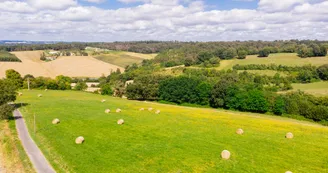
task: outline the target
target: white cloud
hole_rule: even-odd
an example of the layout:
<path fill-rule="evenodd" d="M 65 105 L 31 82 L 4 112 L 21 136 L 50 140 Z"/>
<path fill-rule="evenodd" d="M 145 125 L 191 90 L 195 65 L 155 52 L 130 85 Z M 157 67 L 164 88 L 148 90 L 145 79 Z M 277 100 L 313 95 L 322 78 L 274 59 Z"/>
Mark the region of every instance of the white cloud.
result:
<path fill-rule="evenodd" d="M 13 12 L 26 13 L 33 12 L 36 10 L 31 7 L 25 2 L 11 1 L 0 1 L 0 10 L 5 11 Z"/>
<path fill-rule="evenodd" d="M 282 11 L 288 10 L 294 6 L 300 4 L 304 3 L 308 0 L 260 0 L 258 4 L 259 5 L 259 9 L 265 11 L 271 12 Z"/>
<path fill-rule="evenodd" d="M 77 21 L 86 21 L 92 19 L 92 13 L 88 8 L 80 7 L 70 7 L 70 8 L 64 11 L 61 11 L 59 14 L 59 18 L 64 20 Z"/>
<path fill-rule="evenodd" d="M 142 4 L 134 7 L 128 7 L 110 10 L 106 10 L 94 7 L 81 6 L 75 0 L 58 0 L 54 6 L 50 0 L 4 1 L 0 0 L 0 20 L 2 23 L 0 26 L 0 38 L 5 39 L 52 40 L 79 41 L 114 41 L 149 40 L 174 40 L 197 41 L 234 40 L 249 40 L 302 39 L 328 39 L 328 21 L 327 17 L 328 2 L 320 0 L 287 0 L 278 2 L 276 1 L 260 0 L 258 9 L 206 10 L 206 5 L 205 1 L 190 0 L 174 0 L 170 1 L 152 0 L 120 0 L 126 2 L 142 2 Z M 42 2 L 47 1 L 48 4 Z M 271 9 L 267 8 L 271 5 Z"/>
<path fill-rule="evenodd" d="M 33 7 L 42 10 L 48 10 L 46 9 L 55 10 L 61 10 L 66 9 L 70 7 L 78 5 L 77 4 L 77 0 L 27 0 L 28 4 L 29 4 Z"/>

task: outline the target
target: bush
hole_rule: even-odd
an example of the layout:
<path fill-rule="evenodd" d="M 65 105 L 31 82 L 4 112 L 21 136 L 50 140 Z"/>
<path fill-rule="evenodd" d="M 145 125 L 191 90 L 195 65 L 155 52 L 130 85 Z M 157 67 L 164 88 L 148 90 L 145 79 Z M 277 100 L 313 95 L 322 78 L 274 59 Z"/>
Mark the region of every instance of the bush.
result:
<path fill-rule="evenodd" d="M 296 79 L 302 83 L 310 83 L 318 79 L 319 78 L 317 73 L 315 72 L 317 71 L 313 71 L 305 70 L 304 71 L 300 71 L 297 76 Z"/>
<path fill-rule="evenodd" d="M 111 84 L 106 84 L 102 86 L 100 91 L 102 95 L 113 95 L 113 91 L 110 85 Z"/>
<path fill-rule="evenodd" d="M 237 54 L 238 54 L 238 57 L 236 58 L 241 59 L 246 59 L 247 55 L 247 51 L 245 50 L 239 50 Z"/>
<path fill-rule="evenodd" d="M 81 81 L 77 82 L 77 83 L 74 89 L 76 90 L 83 91 L 87 89 L 88 88 L 88 84 L 87 86 L 86 82 L 82 81 Z"/>
<path fill-rule="evenodd" d="M 5 105 L 0 105 L 0 120 L 10 119 L 12 116 L 12 111 L 14 110 L 14 106 L 13 105 L 3 104 Z"/>
<path fill-rule="evenodd" d="M 270 53 L 270 49 L 269 48 L 265 48 L 259 51 L 259 56 L 257 57 L 268 57 Z"/>
<path fill-rule="evenodd" d="M 323 65 L 317 68 L 317 72 L 318 74 L 320 79 L 324 80 L 328 80 L 328 64 L 324 64 L 326 65 Z"/>

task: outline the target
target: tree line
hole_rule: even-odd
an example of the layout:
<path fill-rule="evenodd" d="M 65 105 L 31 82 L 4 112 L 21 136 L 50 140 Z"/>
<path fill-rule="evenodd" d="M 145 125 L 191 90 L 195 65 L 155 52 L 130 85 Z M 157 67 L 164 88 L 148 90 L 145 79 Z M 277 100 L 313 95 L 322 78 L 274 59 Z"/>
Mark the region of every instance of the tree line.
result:
<path fill-rule="evenodd" d="M 190 71 L 189 70 L 182 75 L 178 76 L 152 75 L 136 77 L 134 83 L 127 86 L 125 93 L 128 99 L 137 100 L 149 100 L 162 101 L 179 104 L 192 104 L 208 106 L 215 108 L 220 108 L 240 111 L 262 113 L 271 113 L 277 115 L 289 114 L 301 116 L 311 120 L 323 122 L 328 121 L 328 97 L 323 97 L 319 98 L 300 92 L 292 92 L 285 94 L 277 94 L 276 91 L 282 91 L 291 89 L 290 81 L 286 78 L 278 76 L 271 77 L 269 76 L 261 76 L 245 72 L 239 73 L 235 71 L 225 72 L 217 72 L 221 73 L 219 77 L 215 77 L 216 80 L 206 79 L 206 76 L 211 76 L 214 72 L 202 70 L 199 71 L 194 69 Z M 197 73 L 199 75 L 190 75 Z M 204 76 L 205 73 L 209 74 Z"/>
<path fill-rule="evenodd" d="M 256 64 L 240 65 L 238 64 L 234 66 L 233 67 L 234 70 L 272 70 L 277 71 L 288 72 L 290 77 L 288 78 L 294 83 L 309 83 L 314 82 L 320 80 L 327 80 L 328 78 L 328 64 L 326 64 L 319 66 L 320 67 L 310 65 L 300 66 L 290 66 L 271 64 L 267 65 L 263 64 Z"/>
<path fill-rule="evenodd" d="M 168 41 L 146 41 L 124 42 L 113 42 L 109 43 L 99 42 L 92 43 L 76 42 L 67 43 L 45 44 L 20 44 L 0 45 L 0 50 L 9 51 L 47 50 L 49 49 L 58 50 L 72 49 L 83 50 L 87 47 L 95 47 L 104 49 L 142 53 L 160 53 L 172 49 L 181 49 L 189 55 L 191 56 L 193 52 L 201 52 L 203 51 L 210 52 L 223 59 L 228 59 L 233 56 L 243 59 L 247 55 L 254 55 L 259 54 L 259 56 L 265 56 L 269 53 L 298 53 L 299 51 L 304 52 L 309 56 L 323 56 L 323 49 L 327 47 L 328 43 L 327 41 L 309 40 L 290 40 L 286 41 L 282 40 L 277 40 L 275 41 L 241 41 L 219 42 L 190 42 Z M 313 54 L 309 53 L 307 52 L 313 52 Z"/>

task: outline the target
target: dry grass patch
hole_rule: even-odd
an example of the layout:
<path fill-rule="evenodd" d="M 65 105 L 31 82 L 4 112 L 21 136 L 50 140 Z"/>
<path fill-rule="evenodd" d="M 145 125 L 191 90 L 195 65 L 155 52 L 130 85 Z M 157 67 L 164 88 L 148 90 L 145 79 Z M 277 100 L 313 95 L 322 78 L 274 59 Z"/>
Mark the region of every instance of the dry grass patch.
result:
<path fill-rule="evenodd" d="M 3 172 L 14 173 L 33 173 L 35 172 L 20 142 L 17 135 L 18 135 L 15 128 L 15 124 L 13 121 L 9 122 L 1 120 L 0 123 L 0 167 L 5 171 Z"/>

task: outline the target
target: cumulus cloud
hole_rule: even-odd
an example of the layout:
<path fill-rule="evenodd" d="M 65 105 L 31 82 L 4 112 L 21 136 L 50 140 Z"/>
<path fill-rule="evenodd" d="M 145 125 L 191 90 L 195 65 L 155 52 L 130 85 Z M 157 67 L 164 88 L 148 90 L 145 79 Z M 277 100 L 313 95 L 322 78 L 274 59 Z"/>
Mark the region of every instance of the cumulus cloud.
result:
<path fill-rule="evenodd" d="M 300 4 L 304 3 L 308 0 L 282 0 L 284 1 L 278 0 L 260 0 L 258 4 L 259 5 L 259 9 L 262 10 L 266 11 L 271 12 L 281 11 L 288 10 L 294 6 Z"/>
<path fill-rule="evenodd" d="M 78 21 L 86 21 L 92 19 L 92 13 L 88 8 L 80 7 L 70 7 L 70 8 L 64 11 L 61 11 L 59 14 L 59 18 L 63 20 Z"/>
<path fill-rule="evenodd" d="M 136 6 L 108 10 L 95 7 L 83 6 L 74 0 L 57 0 L 55 5 L 53 0 L 46 0 L 6 1 L 0 0 L 0 21 L 2 21 L 2 25 L 0 25 L 0 38 L 7 39 L 50 40 L 77 41 L 120 41 L 143 40 L 172 40 L 195 41 L 236 40 L 251 40 L 300 39 L 323 39 L 328 38 L 328 21 L 327 17 L 328 2 L 321 0 L 286 0 L 278 2 L 271 0 L 260 0 L 257 9 L 206 10 L 206 1 L 192 0 L 174 0 L 170 1 L 156 0 L 119 0 L 122 2 L 128 3 L 137 2 L 142 3 Z"/>
<path fill-rule="evenodd" d="M 32 7 L 43 10 L 48 10 L 46 9 L 55 10 L 61 10 L 66 9 L 72 6 L 76 6 L 77 4 L 77 0 L 43 0 L 27 0 L 27 3 L 31 5 Z"/>
<path fill-rule="evenodd" d="M 13 12 L 24 13 L 34 12 L 36 10 L 30 6 L 25 2 L 13 1 L 0 1 L 0 10 L 5 11 Z"/>

